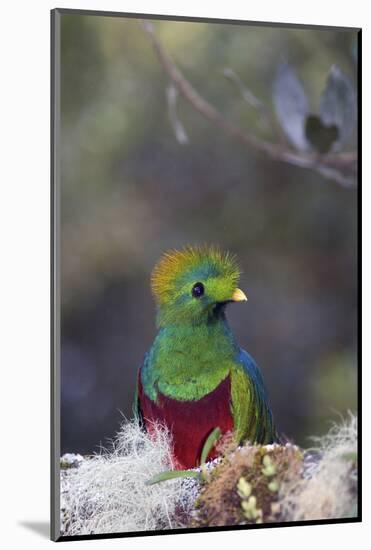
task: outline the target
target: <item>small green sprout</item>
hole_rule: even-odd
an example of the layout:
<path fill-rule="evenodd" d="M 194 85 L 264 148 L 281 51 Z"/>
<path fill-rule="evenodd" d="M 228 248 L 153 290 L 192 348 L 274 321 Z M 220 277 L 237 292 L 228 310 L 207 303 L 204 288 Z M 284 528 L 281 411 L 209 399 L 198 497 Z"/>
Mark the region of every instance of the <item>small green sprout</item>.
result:
<path fill-rule="evenodd" d="M 258 523 L 261 523 L 262 519 L 262 510 L 257 508 L 256 505 L 257 503 L 256 498 L 253 494 L 246 500 L 242 500 L 241 505 L 245 517 L 249 520 L 254 520 Z"/>
<path fill-rule="evenodd" d="M 265 454 L 263 458 L 263 466 L 262 470 L 261 470 L 264 476 L 270 477 L 276 474 L 277 472 L 277 468 L 268 454 Z"/>
<path fill-rule="evenodd" d="M 252 487 L 250 483 L 243 477 L 240 477 L 240 478 L 237 484 L 237 492 L 241 499 L 246 499 L 250 496 L 252 491 Z"/>
<path fill-rule="evenodd" d="M 280 486 L 279 482 L 275 479 L 273 479 L 268 485 L 268 489 L 272 492 L 278 492 Z"/>

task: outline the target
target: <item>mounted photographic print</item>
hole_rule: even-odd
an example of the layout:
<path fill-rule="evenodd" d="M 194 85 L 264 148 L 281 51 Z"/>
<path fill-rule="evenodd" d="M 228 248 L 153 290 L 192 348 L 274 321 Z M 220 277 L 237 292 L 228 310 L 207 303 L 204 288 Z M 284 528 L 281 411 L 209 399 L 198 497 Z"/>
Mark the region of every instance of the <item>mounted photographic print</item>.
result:
<path fill-rule="evenodd" d="M 281 526 L 360 521 L 360 449 L 357 426 L 360 392 L 360 369 L 357 352 L 360 342 L 359 171 L 361 30 L 357 29 L 55 9 L 52 18 L 52 539 L 63 540 Z"/>

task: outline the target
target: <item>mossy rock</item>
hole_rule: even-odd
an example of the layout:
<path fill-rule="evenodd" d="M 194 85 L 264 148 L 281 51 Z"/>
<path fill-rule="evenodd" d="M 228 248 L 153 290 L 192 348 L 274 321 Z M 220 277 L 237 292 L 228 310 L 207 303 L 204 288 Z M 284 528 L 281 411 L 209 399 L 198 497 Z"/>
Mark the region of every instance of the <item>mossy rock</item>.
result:
<path fill-rule="evenodd" d="M 291 444 L 281 445 L 275 444 L 266 446 L 259 445 L 255 446 L 247 445 L 225 454 L 221 462 L 212 472 L 201 489 L 197 502 L 197 514 L 191 523 L 191 527 L 218 526 L 273 522 L 283 520 L 279 502 L 279 491 L 282 484 L 289 480 L 300 477 L 303 467 L 303 454 L 297 446 Z"/>

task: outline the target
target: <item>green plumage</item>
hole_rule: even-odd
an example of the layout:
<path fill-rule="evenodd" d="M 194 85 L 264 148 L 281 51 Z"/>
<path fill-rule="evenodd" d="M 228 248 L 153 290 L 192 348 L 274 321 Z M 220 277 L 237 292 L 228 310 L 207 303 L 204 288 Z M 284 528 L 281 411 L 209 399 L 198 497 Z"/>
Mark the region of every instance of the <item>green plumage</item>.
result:
<path fill-rule="evenodd" d="M 245 296 L 237 287 L 239 271 L 234 258 L 217 250 L 205 248 L 188 248 L 165 255 L 154 269 L 152 277 L 152 287 L 158 306 L 158 334 L 139 372 L 139 388 L 136 409 L 145 424 L 154 420 L 165 421 L 173 432 L 176 446 L 176 438 L 188 438 L 191 447 L 199 443 L 193 440 L 207 435 L 200 432 L 216 427 L 214 421 L 234 430 L 239 441 L 248 439 L 253 442 L 265 443 L 273 441 L 277 438 L 261 374 L 253 359 L 239 347 L 225 318 L 225 307 L 229 302 L 245 300 Z M 197 410 L 197 427 L 190 425 L 188 431 L 186 417 Z M 180 464 L 190 462 L 189 457 L 177 456 Z M 178 455 L 182 453 L 178 442 Z"/>

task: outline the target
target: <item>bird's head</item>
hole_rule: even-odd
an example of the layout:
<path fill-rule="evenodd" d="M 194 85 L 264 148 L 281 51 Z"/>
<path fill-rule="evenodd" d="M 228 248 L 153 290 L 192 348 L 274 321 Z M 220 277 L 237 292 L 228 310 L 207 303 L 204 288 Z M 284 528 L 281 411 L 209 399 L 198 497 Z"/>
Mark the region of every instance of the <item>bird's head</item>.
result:
<path fill-rule="evenodd" d="M 221 252 L 218 248 L 205 246 L 199 247 L 192 247 L 188 246 L 180 250 L 172 250 L 164 253 L 152 272 L 151 283 L 153 293 L 159 309 L 159 324 L 163 326 L 168 324 L 199 323 L 215 318 L 223 314 L 224 308 L 227 303 L 247 300 L 245 294 L 237 287 L 240 275 L 240 271 L 234 256 L 227 252 Z"/>

